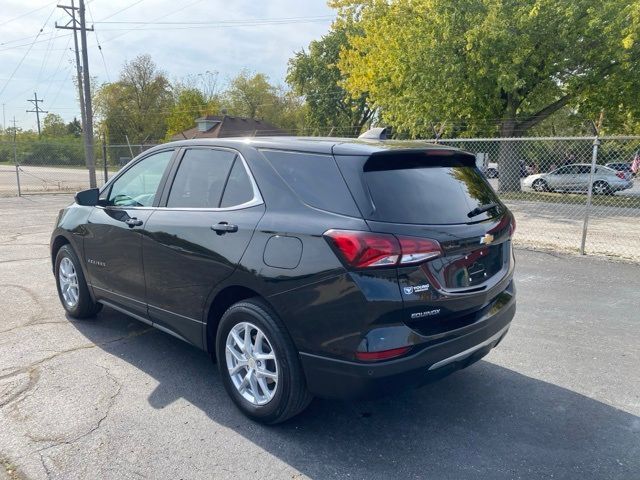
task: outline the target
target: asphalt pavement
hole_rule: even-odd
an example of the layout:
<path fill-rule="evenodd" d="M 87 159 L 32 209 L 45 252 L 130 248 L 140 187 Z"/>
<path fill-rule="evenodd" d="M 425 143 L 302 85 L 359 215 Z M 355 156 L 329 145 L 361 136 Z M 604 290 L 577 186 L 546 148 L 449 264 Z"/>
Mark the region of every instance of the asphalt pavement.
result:
<path fill-rule="evenodd" d="M 70 200 L 66 196 L 0 198 L 0 479 L 124 479 L 299 478 L 405 479 L 639 479 L 640 473 L 640 266 L 597 258 L 517 250 L 518 311 L 507 338 L 482 361 L 439 382 L 369 402 L 314 401 L 304 413 L 281 426 L 264 427 L 241 416 L 224 393 L 219 374 L 205 353 L 106 307 L 94 320 L 77 321 L 67 318 L 58 300 L 49 261 L 48 242 L 58 208 Z"/>

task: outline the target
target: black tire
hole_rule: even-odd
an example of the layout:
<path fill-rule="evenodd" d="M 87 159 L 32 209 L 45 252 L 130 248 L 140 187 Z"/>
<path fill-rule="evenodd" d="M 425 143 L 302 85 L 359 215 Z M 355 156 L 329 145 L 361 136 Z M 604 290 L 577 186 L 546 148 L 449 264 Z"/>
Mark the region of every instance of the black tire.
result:
<path fill-rule="evenodd" d="M 596 181 L 593 185 L 593 193 L 596 195 L 610 195 L 612 192 L 610 187 L 608 183 L 604 181 Z"/>
<path fill-rule="evenodd" d="M 60 300 L 65 310 L 71 318 L 81 319 L 93 317 L 101 310 L 102 304 L 94 302 L 91 296 L 78 258 L 71 246 L 67 244 L 62 246 L 57 253 L 55 261 L 55 276 L 57 289 Z M 76 305 L 70 305 L 65 299 L 62 292 L 60 280 L 60 264 L 65 258 L 69 259 L 73 265 L 77 277 L 78 299 Z"/>
<path fill-rule="evenodd" d="M 545 180 L 541 179 L 538 179 L 533 182 L 532 187 L 535 191 L 540 192 L 548 192 L 549 190 L 548 184 L 547 184 Z"/>
<path fill-rule="evenodd" d="M 225 312 L 220 322 L 216 338 L 216 355 L 219 369 L 225 389 L 236 405 L 245 415 L 259 422 L 267 424 L 275 424 L 280 423 L 296 415 L 305 409 L 313 398 L 308 391 L 297 351 L 288 333 L 273 310 L 264 302 L 257 298 L 252 298 L 234 304 Z M 278 383 L 272 398 L 268 403 L 258 406 L 243 397 L 232 381 L 227 365 L 226 346 L 227 338 L 232 328 L 241 322 L 247 322 L 256 326 L 263 332 L 272 347 L 277 361 Z"/>

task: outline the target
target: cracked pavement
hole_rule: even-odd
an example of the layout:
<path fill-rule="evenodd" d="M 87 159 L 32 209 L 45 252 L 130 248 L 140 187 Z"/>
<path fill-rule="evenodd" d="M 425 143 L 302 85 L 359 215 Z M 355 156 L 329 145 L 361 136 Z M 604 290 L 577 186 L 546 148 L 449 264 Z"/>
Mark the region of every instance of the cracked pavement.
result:
<path fill-rule="evenodd" d="M 48 255 L 48 240 L 58 209 L 70 201 L 69 195 L 0 198 L 0 480 L 37 479 L 116 479 L 302 478 L 494 478 L 635 478 L 640 470 L 640 267 L 634 264 L 518 250 L 518 312 L 505 342 L 482 361 L 435 384 L 371 402 L 335 402 L 315 400 L 304 414 L 278 427 L 263 427 L 244 418 L 225 395 L 217 371 L 203 352 L 106 307 L 95 319 L 82 322 L 68 319 L 58 301 Z"/>

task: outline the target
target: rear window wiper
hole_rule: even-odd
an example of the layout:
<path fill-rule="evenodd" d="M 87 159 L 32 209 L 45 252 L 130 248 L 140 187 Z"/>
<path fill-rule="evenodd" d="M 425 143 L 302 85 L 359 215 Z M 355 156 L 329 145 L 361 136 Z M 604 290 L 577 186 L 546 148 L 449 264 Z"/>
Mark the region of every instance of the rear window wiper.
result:
<path fill-rule="evenodd" d="M 469 218 L 471 218 L 485 212 L 498 207 L 501 205 L 497 203 L 490 203 L 488 204 L 482 205 L 473 209 L 467 214 Z"/>

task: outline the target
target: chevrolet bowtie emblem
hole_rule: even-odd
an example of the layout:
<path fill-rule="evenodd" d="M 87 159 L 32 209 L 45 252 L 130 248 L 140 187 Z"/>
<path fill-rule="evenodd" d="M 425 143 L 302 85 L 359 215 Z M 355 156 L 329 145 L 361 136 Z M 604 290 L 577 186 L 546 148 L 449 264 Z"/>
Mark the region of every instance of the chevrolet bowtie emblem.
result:
<path fill-rule="evenodd" d="M 494 236 L 488 233 L 487 232 L 480 240 L 480 244 L 484 244 L 487 245 L 491 244 L 494 240 Z"/>

